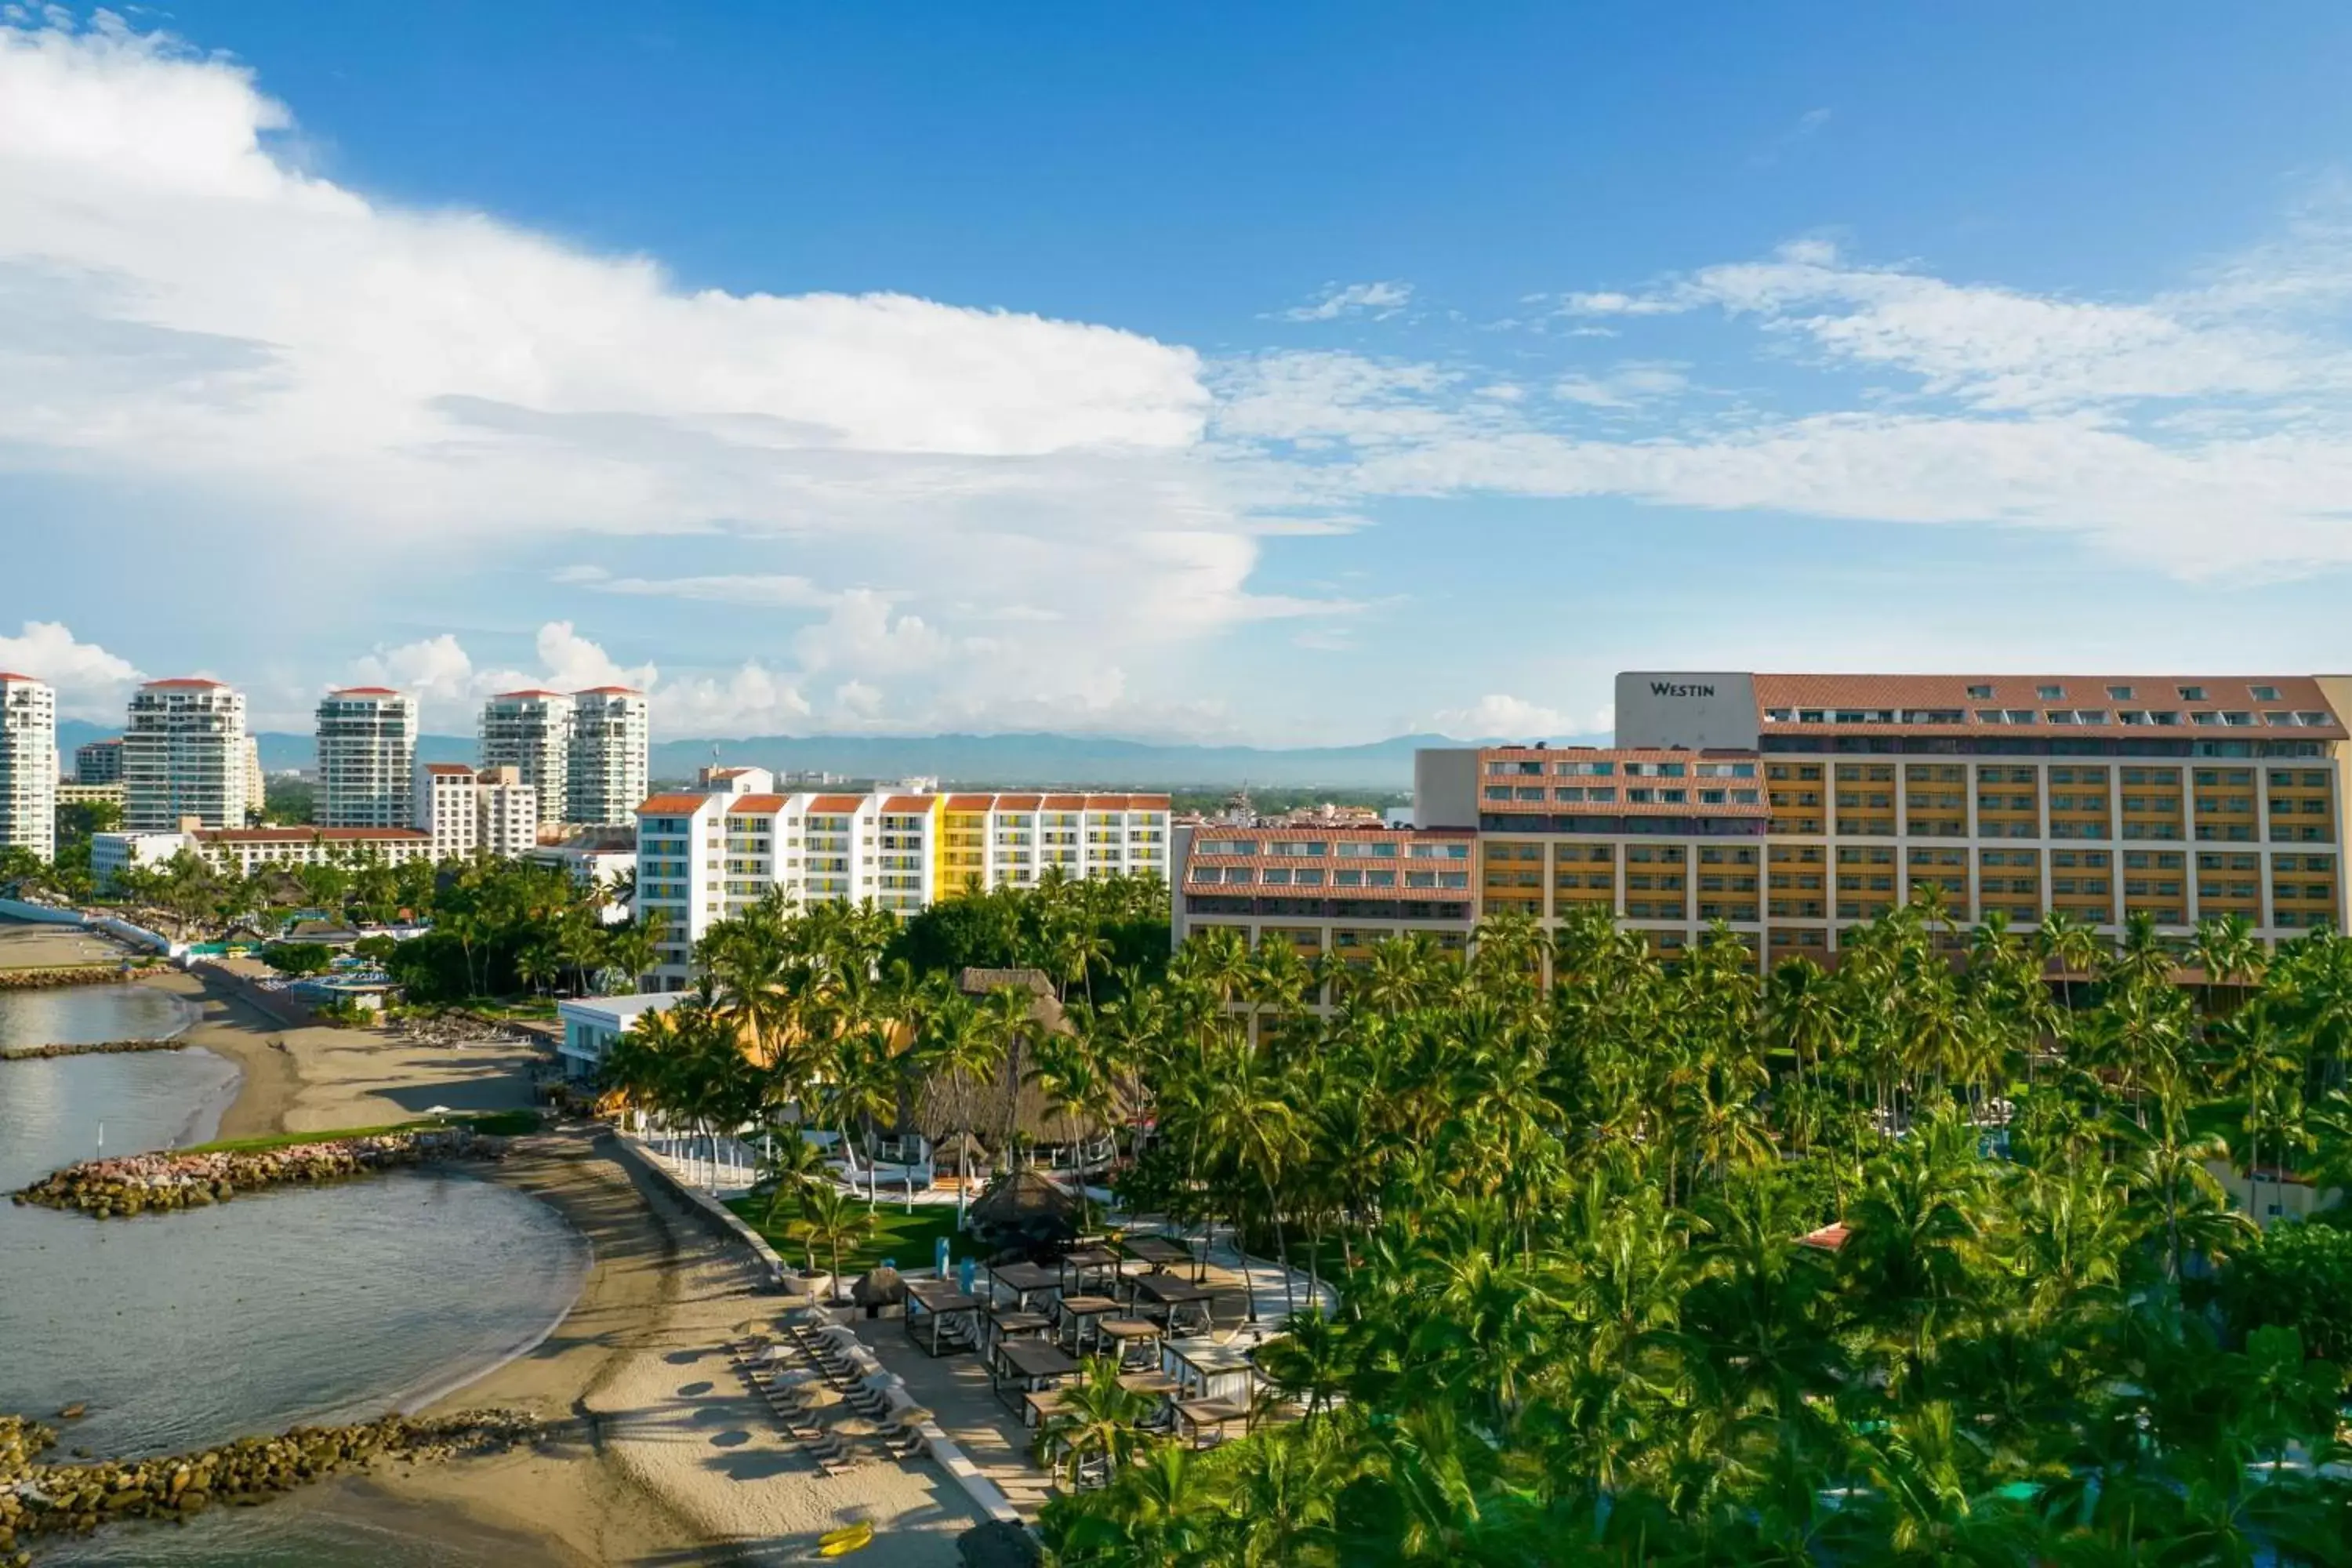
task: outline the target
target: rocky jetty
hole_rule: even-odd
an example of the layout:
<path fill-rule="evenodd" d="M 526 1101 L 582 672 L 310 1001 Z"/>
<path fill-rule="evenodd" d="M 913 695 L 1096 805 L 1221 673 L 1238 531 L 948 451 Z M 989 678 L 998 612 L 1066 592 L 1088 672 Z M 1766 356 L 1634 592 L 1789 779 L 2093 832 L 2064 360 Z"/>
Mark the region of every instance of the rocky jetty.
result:
<path fill-rule="evenodd" d="M 188 1042 L 184 1037 L 137 1038 L 98 1042 L 61 1043 L 0 1048 L 0 1062 L 47 1059 L 73 1056 L 180 1050 L 187 1047 Z"/>
<path fill-rule="evenodd" d="M 214 1505 L 251 1506 L 305 1484 L 386 1459 L 435 1460 L 457 1455 L 495 1451 L 536 1439 L 542 1428 L 535 1416 L 494 1408 L 424 1420 L 394 1415 L 363 1425 L 296 1428 L 276 1436 L 250 1437 L 187 1455 L 43 1465 L 38 1457 L 55 1443 L 54 1431 L 19 1417 L 0 1415 L 0 1565 L 17 1568 L 31 1561 L 27 1542 L 38 1535 L 91 1531 L 103 1522 L 124 1519 L 187 1519 Z"/>
<path fill-rule="evenodd" d="M 0 991 L 28 990 L 118 983 L 122 977 L 121 965 L 113 963 L 95 965 L 19 969 L 0 971 Z"/>
<path fill-rule="evenodd" d="M 397 1168 L 455 1160 L 496 1160 L 505 1156 L 506 1142 L 461 1128 L 369 1135 L 249 1151 L 143 1154 L 81 1163 L 67 1167 L 11 1195 L 13 1202 L 77 1211 L 102 1219 L 207 1206 L 244 1193 L 289 1184 L 324 1183 Z"/>

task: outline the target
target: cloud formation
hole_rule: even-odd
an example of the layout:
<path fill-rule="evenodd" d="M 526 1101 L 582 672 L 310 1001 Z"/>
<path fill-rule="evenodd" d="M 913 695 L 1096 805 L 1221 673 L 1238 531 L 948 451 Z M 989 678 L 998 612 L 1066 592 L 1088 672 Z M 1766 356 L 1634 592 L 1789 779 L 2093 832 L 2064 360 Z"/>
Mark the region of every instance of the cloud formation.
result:
<path fill-rule="evenodd" d="M 1279 319 L 1303 322 L 1330 321 L 1351 316 L 1366 315 L 1382 321 L 1403 310 L 1411 303 L 1412 287 L 1398 279 L 1328 285 L 1317 300 L 1278 312 Z"/>
<path fill-rule="evenodd" d="M 17 637 L 0 636 L 0 670 L 28 676 L 54 688 L 59 716 L 114 724 L 121 721 L 131 689 L 146 678 L 129 661 L 93 643 L 81 642 L 64 624 L 27 620 Z"/>

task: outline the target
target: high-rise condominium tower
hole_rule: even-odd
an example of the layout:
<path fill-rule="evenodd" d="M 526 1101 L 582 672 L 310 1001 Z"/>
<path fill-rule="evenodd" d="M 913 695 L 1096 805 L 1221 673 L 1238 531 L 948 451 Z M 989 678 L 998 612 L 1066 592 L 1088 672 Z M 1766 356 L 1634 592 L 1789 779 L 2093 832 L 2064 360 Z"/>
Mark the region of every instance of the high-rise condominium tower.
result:
<path fill-rule="evenodd" d="M 534 689 L 494 695 L 483 707 L 480 733 L 481 762 L 484 768 L 515 768 L 518 781 L 535 790 L 539 822 L 549 825 L 562 823 L 570 796 L 573 700 L 561 693 Z"/>
<path fill-rule="evenodd" d="M 574 693 L 567 820 L 583 825 L 626 825 L 634 822 L 636 807 L 647 795 L 649 769 L 649 731 L 647 700 L 643 692 L 617 686 L 593 689 Z"/>
<path fill-rule="evenodd" d="M 51 687 L 28 676 L 0 671 L 0 848 L 16 847 L 28 849 L 46 860 L 53 858 L 58 772 L 55 730 L 55 699 Z"/>
<path fill-rule="evenodd" d="M 131 701 L 122 752 L 125 800 L 123 827 L 130 831 L 171 831 L 186 816 L 207 827 L 244 827 L 249 803 L 244 699 L 238 691 L 214 680 L 188 678 L 152 681 L 140 688 Z"/>
<path fill-rule="evenodd" d="M 122 778 L 121 742 L 118 737 L 84 743 L 76 749 L 74 776 L 77 783 L 84 784 L 119 784 Z"/>
<path fill-rule="evenodd" d="M 405 827 L 415 826 L 413 782 L 418 721 L 416 700 L 406 694 L 372 687 L 337 689 L 321 700 L 316 713 L 317 756 L 320 776 L 319 825 L 329 827 Z"/>

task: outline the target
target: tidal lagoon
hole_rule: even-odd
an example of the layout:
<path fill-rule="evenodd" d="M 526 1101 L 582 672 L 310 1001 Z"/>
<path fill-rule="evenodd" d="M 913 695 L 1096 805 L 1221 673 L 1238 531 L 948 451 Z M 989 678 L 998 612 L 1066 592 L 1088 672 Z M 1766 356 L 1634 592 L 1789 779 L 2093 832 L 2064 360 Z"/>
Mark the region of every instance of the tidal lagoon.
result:
<path fill-rule="evenodd" d="M 0 1205 L 0 1408 L 49 1419 L 66 1405 L 87 1404 L 87 1416 L 60 1425 L 60 1447 L 110 1458 L 184 1449 L 301 1423 L 357 1420 L 424 1403 L 538 1342 L 575 1298 L 589 1264 L 589 1247 L 553 1210 L 526 1195 L 461 1172 L 433 1168 L 328 1186 L 259 1193 L 199 1211 L 103 1221 L 33 1207 Z M 0 1189 L 14 1190 L 73 1160 L 108 1154 L 187 1145 L 208 1138 L 236 1090 L 236 1068 L 211 1052 L 194 1050 L 0 1063 Z M 365 1500 L 364 1489 L 335 1485 L 318 1496 L 207 1519 L 183 1530 L 128 1528 L 44 1549 L 44 1562 L 213 1564 L 299 1562 L 352 1568 L 403 1568 L 411 1563 L 527 1562 L 512 1541 L 493 1543 L 458 1521 Z M 191 1021 L 185 1003 L 149 986 L 110 986 L 0 994 L 0 1047 L 164 1035 Z"/>

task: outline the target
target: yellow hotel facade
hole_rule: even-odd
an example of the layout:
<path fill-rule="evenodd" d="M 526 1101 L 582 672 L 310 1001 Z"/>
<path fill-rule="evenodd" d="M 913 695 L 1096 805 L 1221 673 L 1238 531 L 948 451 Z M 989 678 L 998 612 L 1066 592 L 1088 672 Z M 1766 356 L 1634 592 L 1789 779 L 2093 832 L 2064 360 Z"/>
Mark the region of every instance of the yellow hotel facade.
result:
<path fill-rule="evenodd" d="M 1549 926 L 1595 905 L 1671 954 L 1720 920 L 1768 963 L 1796 953 L 1832 963 L 1843 931 L 1934 888 L 1956 928 L 1999 911 L 2021 929 L 2059 910 L 2112 933 L 2142 910 L 2166 933 L 2186 937 L 2203 918 L 2239 913 L 2269 942 L 2347 923 L 2341 847 L 2347 677 L 1779 676 L 1744 672 L 1628 672 L 1617 679 L 1618 747 L 1463 747 L 1418 753 L 1412 831 L 1179 829 L 1176 847 L 1175 939 L 1215 925 L 1352 957 L 1382 937 L 1417 930 L 1456 948 L 1484 913 L 1520 910 Z M 1341 867 L 1414 868 L 1426 861 L 1464 874 L 1449 885 L 1336 880 Z"/>

